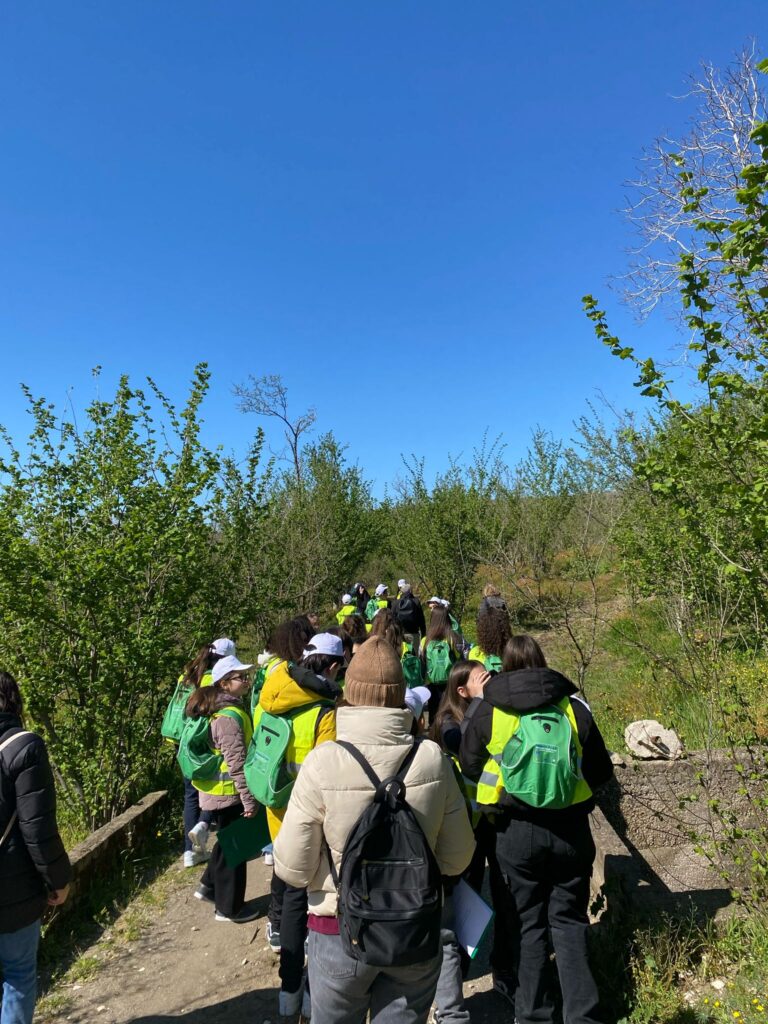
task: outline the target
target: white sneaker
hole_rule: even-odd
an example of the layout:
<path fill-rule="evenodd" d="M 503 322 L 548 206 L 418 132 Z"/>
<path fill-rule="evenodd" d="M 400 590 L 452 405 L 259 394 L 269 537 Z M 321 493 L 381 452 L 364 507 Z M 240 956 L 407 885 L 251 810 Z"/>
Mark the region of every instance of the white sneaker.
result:
<path fill-rule="evenodd" d="M 279 993 L 278 1012 L 280 1016 L 291 1017 L 299 1013 L 303 1008 L 303 989 L 299 989 L 297 992 L 289 993 L 282 990 Z"/>
<path fill-rule="evenodd" d="M 188 836 L 193 846 L 194 852 L 205 853 L 207 846 L 209 834 L 209 827 L 207 823 L 200 821 L 189 831 Z"/>
<path fill-rule="evenodd" d="M 214 916 L 215 921 L 220 922 L 240 924 L 251 922 L 256 919 L 259 915 L 258 909 L 252 907 L 244 906 L 235 916 L 228 916 L 216 910 Z"/>
<path fill-rule="evenodd" d="M 272 866 L 274 863 L 273 853 L 268 852 L 263 854 L 263 861 L 266 866 Z"/>
<path fill-rule="evenodd" d="M 206 852 L 199 852 L 195 850 L 190 851 L 185 851 L 183 857 L 183 864 L 184 868 L 191 868 L 206 862 L 209 858 L 209 854 Z"/>

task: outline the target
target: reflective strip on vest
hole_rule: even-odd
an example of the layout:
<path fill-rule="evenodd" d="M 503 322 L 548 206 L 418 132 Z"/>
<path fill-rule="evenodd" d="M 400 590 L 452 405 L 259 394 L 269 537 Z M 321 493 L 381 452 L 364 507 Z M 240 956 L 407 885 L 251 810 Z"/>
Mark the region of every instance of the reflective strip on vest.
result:
<path fill-rule="evenodd" d="M 499 804 L 501 796 L 506 792 L 501 776 L 500 766 L 504 748 L 520 726 L 520 717 L 513 712 L 493 707 L 491 739 L 487 745 L 488 759 L 483 767 L 477 787 L 477 803 L 482 806 L 491 806 Z M 579 777 L 575 787 L 571 805 L 589 800 L 593 795 L 591 789 L 581 774 L 581 768 L 583 751 L 570 698 L 566 697 L 555 705 L 565 714 L 569 721 L 576 750 Z"/>
<path fill-rule="evenodd" d="M 217 796 L 236 796 L 238 792 L 235 782 L 231 779 L 229 768 L 218 748 L 213 748 L 214 753 L 218 754 L 222 758 L 219 770 L 215 776 L 203 781 L 193 780 L 193 786 L 200 791 Z M 244 745 L 247 753 L 253 734 L 253 726 L 249 715 L 242 707 L 230 706 L 229 710 L 235 710 L 242 724 Z M 222 717 L 220 713 L 215 713 L 211 718 Z"/>

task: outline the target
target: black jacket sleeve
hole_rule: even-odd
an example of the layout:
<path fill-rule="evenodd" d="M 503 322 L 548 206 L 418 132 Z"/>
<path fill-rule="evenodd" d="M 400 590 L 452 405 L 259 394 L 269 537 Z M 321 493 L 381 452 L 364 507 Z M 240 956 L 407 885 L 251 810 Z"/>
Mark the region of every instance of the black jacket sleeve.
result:
<path fill-rule="evenodd" d="M 36 869 L 49 890 L 61 889 L 68 884 L 71 878 L 71 866 L 58 831 L 56 816 L 56 799 L 54 781 L 45 744 L 38 736 L 26 743 L 11 761 L 10 772 L 14 782 L 19 827 L 28 853 Z"/>
<path fill-rule="evenodd" d="M 585 780 L 593 792 L 611 779 L 614 773 L 613 765 L 601 734 L 588 707 L 581 700 L 572 698 L 571 702 L 576 720 L 580 741 L 582 745 L 582 773 Z"/>
<path fill-rule="evenodd" d="M 462 733 L 459 757 L 462 773 L 473 782 L 478 781 L 488 757 L 487 745 L 491 738 L 493 707 L 480 697 L 474 699 L 468 708 L 462 724 Z"/>

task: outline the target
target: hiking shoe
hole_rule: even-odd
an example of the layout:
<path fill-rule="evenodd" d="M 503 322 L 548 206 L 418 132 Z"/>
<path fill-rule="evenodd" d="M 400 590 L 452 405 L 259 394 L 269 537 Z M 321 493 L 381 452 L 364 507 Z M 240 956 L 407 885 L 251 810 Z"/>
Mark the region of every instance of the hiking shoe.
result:
<path fill-rule="evenodd" d="M 194 894 L 195 898 L 202 901 L 214 902 L 213 889 L 209 886 L 200 883 L 197 888 Z"/>
<path fill-rule="evenodd" d="M 183 857 L 183 864 L 184 868 L 191 868 L 206 862 L 209 858 L 209 854 L 206 852 L 199 852 L 196 850 L 192 850 L 188 851 L 185 851 Z"/>
<path fill-rule="evenodd" d="M 280 953 L 281 947 L 280 935 L 279 931 L 274 929 L 271 922 L 268 919 L 266 927 L 266 936 L 268 944 L 271 950 L 276 953 Z"/>
<path fill-rule="evenodd" d="M 207 823 L 200 821 L 188 833 L 188 837 L 193 847 L 194 852 L 205 854 L 209 835 L 209 827 Z"/>
<path fill-rule="evenodd" d="M 214 917 L 217 922 L 223 922 L 239 924 L 247 923 L 256 919 L 259 913 L 258 909 L 250 908 L 244 906 L 238 913 L 232 916 L 228 916 L 216 910 Z"/>
<path fill-rule="evenodd" d="M 492 990 L 496 992 L 506 999 L 514 1011 L 516 982 L 513 976 L 493 973 L 492 977 L 493 979 Z"/>

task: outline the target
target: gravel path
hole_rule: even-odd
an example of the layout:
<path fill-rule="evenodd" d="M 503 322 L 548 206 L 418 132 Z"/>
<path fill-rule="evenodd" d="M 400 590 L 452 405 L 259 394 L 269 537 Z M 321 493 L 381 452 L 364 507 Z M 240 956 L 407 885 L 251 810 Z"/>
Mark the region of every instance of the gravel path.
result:
<path fill-rule="evenodd" d="M 266 945 L 265 932 L 271 870 L 260 861 L 250 863 L 247 897 L 260 909 L 257 921 L 239 926 L 214 922 L 212 906 L 192 897 L 200 870 L 186 871 L 175 864 L 114 925 L 102 938 L 84 953 L 67 978 L 42 1002 L 40 1020 L 65 1024 L 157 1024 L 177 1018 L 188 1024 L 277 1024 L 278 960 Z M 508 1003 L 490 990 L 491 976 L 484 960 L 474 964 L 464 991 L 473 1024 L 511 1024 L 512 1016 Z"/>

